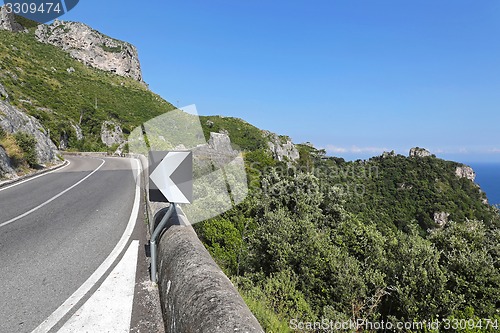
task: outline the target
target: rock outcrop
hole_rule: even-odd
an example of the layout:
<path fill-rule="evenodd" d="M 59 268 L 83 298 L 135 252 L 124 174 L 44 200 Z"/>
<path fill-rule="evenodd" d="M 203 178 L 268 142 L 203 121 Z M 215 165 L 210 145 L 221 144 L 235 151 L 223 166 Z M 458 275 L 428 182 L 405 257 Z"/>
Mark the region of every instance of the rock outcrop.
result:
<path fill-rule="evenodd" d="M 241 153 L 232 147 L 230 139 L 227 134 L 211 132 L 210 137 L 207 144 L 199 146 L 193 149 L 193 157 L 201 169 L 206 167 L 211 168 L 212 163 L 217 168 L 221 168 L 225 166 L 235 159 Z M 176 147 L 176 149 L 180 149 L 182 147 Z"/>
<path fill-rule="evenodd" d="M 431 153 L 427 150 L 423 148 L 415 147 L 416 148 L 411 148 L 409 153 L 409 157 L 426 157 L 431 156 Z"/>
<path fill-rule="evenodd" d="M 51 25 L 39 25 L 35 33 L 37 39 L 41 42 L 54 45 L 61 48 L 70 54 L 74 58 L 89 66 L 126 77 L 130 77 L 138 81 L 143 82 L 142 74 L 139 61 L 137 49 L 131 44 L 108 37 L 82 23 L 74 22 L 65 22 L 56 20 Z"/>
<path fill-rule="evenodd" d="M 394 150 L 393 150 L 389 152 L 385 151 L 382 153 L 381 157 L 383 158 L 387 158 L 396 156 L 396 154 Z"/>
<path fill-rule="evenodd" d="M 15 171 L 12 167 L 10 159 L 7 155 L 3 147 L 1 145 L 0 147 L 0 178 L 10 178 L 15 177 Z"/>
<path fill-rule="evenodd" d="M 460 178 L 466 178 L 474 182 L 475 180 L 476 174 L 472 168 L 469 166 L 463 165 L 461 166 L 457 166 L 455 172 L 456 176 Z"/>
<path fill-rule="evenodd" d="M 9 100 L 9 96 L 6 90 L 2 84 L 0 84 L 0 100 Z"/>
<path fill-rule="evenodd" d="M 76 134 L 76 138 L 78 141 L 83 139 L 84 137 L 83 132 L 80 126 L 76 124 L 72 123 L 71 125 L 74 130 Z"/>
<path fill-rule="evenodd" d="M 450 214 L 445 212 L 435 212 L 434 215 L 434 222 L 441 228 L 445 226 L 448 222 L 448 217 L 449 219 Z"/>
<path fill-rule="evenodd" d="M 70 134 L 65 131 L 63 131 L 60 136 L 58 148 L 61 150 L 66 150 L 69 148 L 69 144 Z M 75 134 L 77 140 L 79 141 L 83 139 L 83 134 L 82 130 L 79 125 L 75 124 L 76 123 L 71 122 L 71 126 Z"/>
<path fill-rule="evenodd" d="M 14 32 L 20 32 L 25 30 L 25 29 L 22 25 L 17 22 L 16 22 L 14 14 L 8 12 L 6 7 L 1 5 L 0 10 L 0 30 L 6 30 Z"/>
<path fill-rule="evenodd" d="M 47 132 L 40 123 L 39 121 L 32 117 L 27 115 L 5 101 L 0 100 L 0 127 L 6 132 L 11 134 L 19 132 L 24 132 L 34 137 L 36 141 L 36 148 L 38 163 L 43 164 L 55 161 L 56 159 L 57 149 L 51 140 Z"/>
<path fill-rule="evenodd" d="M 287 160 L 292 161 L 299 160 L 300 156 L 299 152 L 295 146 L 289 138 L 281 137 L 274 133 L 269 132 L 265 130 L 264 134 L 268 139 L 268 146 L 274 158 L 279 161 Z"/>
<path fill-rule="evenodd" d="M 123 133 L 121 126 L 117 123 L 113 121 L 105 121 L 101 127 L 101 139 L 104 144 L 108 147 L 110 147 L 117 144 L 120 145 L 125 141 Z"/>

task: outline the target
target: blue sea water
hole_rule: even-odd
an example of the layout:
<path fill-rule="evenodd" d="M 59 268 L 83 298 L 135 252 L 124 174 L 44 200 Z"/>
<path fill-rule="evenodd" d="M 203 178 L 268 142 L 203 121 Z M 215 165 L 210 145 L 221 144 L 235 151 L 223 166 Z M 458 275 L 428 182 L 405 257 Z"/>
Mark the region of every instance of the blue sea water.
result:
<path fill-rule="evenodd" d="M 490 204 L 500 204 L 500 164 L 488 163 L 470 163 L 469 165 L 473 168 L 476 173 L 476 183 L 478 183 L 483 191 L 486 192 L 487 197 Z"/>

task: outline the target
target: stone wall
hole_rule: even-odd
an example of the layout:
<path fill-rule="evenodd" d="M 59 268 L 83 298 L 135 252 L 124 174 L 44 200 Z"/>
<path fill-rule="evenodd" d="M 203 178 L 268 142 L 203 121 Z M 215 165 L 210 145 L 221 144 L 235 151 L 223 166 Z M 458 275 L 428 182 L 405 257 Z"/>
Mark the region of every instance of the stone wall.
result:
<path fill-rule="evenodd" d="M 262 328 L 247 306 L 242 298 L 231 282 L 217 265 L 198 238 L 191 226 L 173 225 L 165 232 L 159 243 L 159 284 L 162 303 L 164 320 L 167 333 L 182 332 L 232 333 L 237 332 L 263 332 Z"/>

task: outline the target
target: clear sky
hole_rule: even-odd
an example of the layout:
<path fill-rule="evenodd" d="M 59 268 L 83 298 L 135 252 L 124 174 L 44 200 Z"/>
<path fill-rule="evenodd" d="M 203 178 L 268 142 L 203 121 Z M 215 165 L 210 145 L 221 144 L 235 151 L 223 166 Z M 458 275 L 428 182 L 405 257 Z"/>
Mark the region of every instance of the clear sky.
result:
<path fill-rule="evenodd" d="M 405 155 L 412 146 L 424 147 L 441 157 L 467 162 L 478 161 L 500 161 L 500 0 L 285 0 L 231 0 L 177 1 L 81 0 L 79 6 L 60 19 L 83 22 L 110 36 L 130 42 L 138 47 L 144 77 L 151 89 L 173 104 L 181 106 L 196 104 L 200 114 L 240 117 L 260 128 L 288 135 L 297 143 L 309 141 L 333 155 L 349 158 L 365 158 L 392 149 Z"/>

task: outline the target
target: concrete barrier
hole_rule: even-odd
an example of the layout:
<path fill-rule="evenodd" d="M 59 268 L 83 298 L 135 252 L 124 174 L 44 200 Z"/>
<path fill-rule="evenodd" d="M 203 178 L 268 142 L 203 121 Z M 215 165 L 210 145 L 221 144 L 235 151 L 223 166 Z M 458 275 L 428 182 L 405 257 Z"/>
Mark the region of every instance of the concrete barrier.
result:
<path fill-rule="evenodd" d="M 159 243 L 158 259 L 160 296 L 162 303 L 166 333 L 192 332 L 223 333 L 246 332 L 263 332 L 262 328 L 247 306 L 238 292 L 230 281 L 214 261 L 199 239 L 191 226 L 172 225 L 163 235 Z"/>
<path fill-rule="evenodd" d="M 166 333 L 257 333 L 264 332 L 257 320 L 251 312 L 238 292 L 229 279 L 215 262 L 200 240 L 180 208 L 172 217 L 158 242 L 158 283 L 163 316 Z M 150 237 L 165 212 L 168 204 L 150 202 L 148 195 L 148 162 L 144 155 L 128 155 L 138 159 L 143 164 L 146 204 L 146 209 L 150 226 Z"/>

